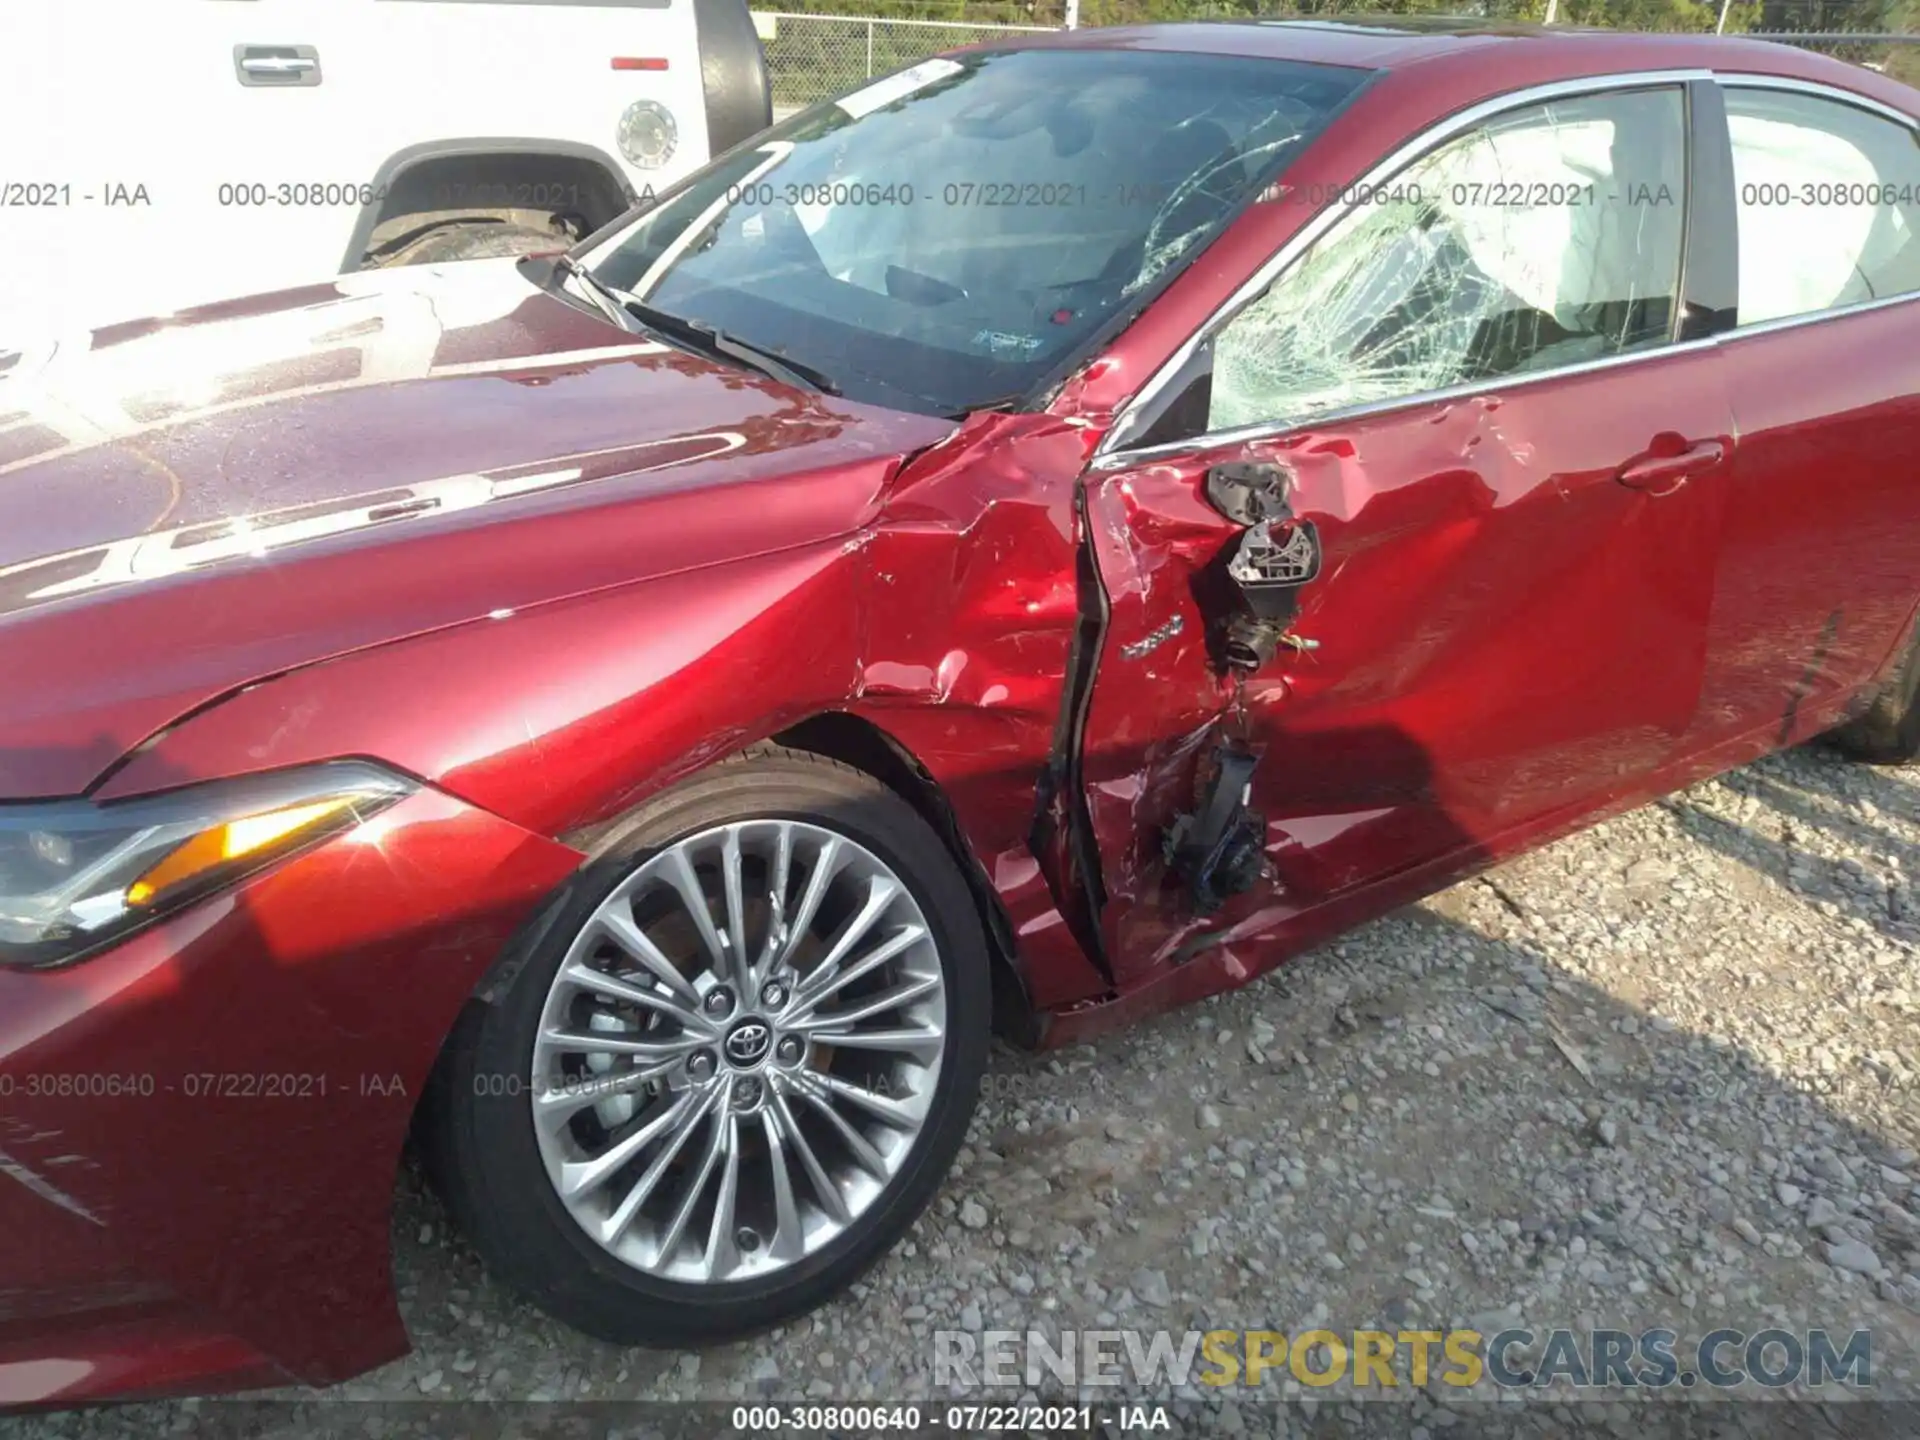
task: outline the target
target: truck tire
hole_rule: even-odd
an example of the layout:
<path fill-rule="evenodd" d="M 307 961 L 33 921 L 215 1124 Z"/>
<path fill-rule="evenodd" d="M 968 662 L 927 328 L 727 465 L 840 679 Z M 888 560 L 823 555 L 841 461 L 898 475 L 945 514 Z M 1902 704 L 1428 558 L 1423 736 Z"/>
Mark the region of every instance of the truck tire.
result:
<path fill-rule="evenodd" d="M 473 222 L 450 225 L 434 231 L 384 259 L 381 268 L 513 256 L 567 249 L 570 243 L 569 238 L 555 232 L 504 223 Z"/>

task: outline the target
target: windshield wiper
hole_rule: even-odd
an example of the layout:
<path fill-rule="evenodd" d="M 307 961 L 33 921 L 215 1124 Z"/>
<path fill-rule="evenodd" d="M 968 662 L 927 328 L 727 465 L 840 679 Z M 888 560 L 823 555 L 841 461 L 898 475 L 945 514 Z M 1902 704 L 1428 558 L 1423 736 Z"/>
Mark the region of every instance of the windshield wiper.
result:
<path fill-rule="evenodd" d="M 644 325 L 680 339 L 709 355 L 728 357 L 786 384 L 830 395 L 840 395 L 840 388 L 830 377 L 818 369 L 767 350 L 728 334 L 717 327 L 655 308 L 633 296 L 611 290 L 628 313 Z"/>
<path fill-rule="evenodd" d="M 575 279 L 589 300 L 609 321 L 627 333 L 634 333 L 636 328 L 631 315 L 624 307 L 621 296 L 571 256 L 563 253 L 553 258 L 553 274 L 556 280 Z"/>
<path fill-rule="evenodd" d="M 708 324 L 662 311 L 603 281 L 568 254 L 553 257 L 554 280 L 575 279 L 588 300 L 613 323 L 628 333 L 636 333 L 636 322 L 675 337 L 704 354 L 730 358 L 786 384 L 835 396 L 842 394 L 838 385 L 824 371 L 755 346 Z"/>
<path fill-rule="evenodd" d="M 1000 412 L 1009 412 L 1014 410 L 1026 396 L 1023 392 L 1015 392 L 980 401 L 955 412 L 948 413 L 944 418 L 958 421 L 962 421 L 977 413 Z"/>

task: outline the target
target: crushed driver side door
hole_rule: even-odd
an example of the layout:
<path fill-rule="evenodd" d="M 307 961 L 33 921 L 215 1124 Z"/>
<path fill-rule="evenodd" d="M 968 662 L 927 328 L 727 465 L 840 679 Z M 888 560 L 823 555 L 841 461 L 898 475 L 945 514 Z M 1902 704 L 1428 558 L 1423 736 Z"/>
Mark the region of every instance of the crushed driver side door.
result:
<path fill-rule="evenodd" d="M 1098 866 L 1094 925 L 1120 988 L 1214 946 L 1252 974 L 1357 914 L 1395 879 L 1423 890 L 1572 820 L 1636 797 L 1674 754 L 1696 708 L 1734 431 L 1711 333 L 1720 316 L 1686 288 L 1685 87 L 1615 80 L 1597 91 L 1513 106 L 1446 129 L 1399 177 L 1401 200 L 1366 204 L 1305 228 L 1147 388 L 1083 477 L 1084 512 L 1106 619 L 1080 718 L 1080 783 Z M 1580 203 L 1489 204 L 1485 185 L 1580 186 Z"/>

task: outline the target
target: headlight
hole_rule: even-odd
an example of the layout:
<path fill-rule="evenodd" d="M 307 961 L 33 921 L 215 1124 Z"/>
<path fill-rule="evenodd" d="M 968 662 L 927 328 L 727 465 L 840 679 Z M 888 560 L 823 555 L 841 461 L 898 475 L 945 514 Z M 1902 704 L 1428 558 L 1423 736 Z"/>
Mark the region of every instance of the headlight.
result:
<path fill-rule="evenodd" d="M 641 100 L 630 105 L 623 114 L 617 129 L 617 139 L 620 150 L 631 163 L 643 169 L 659 169 L 670 161 L 677 145 L 677 126 L 670 111 L 652 100 Z"/>
<path fill-rule="evenodd" d="M 354 826 L 413 791 L 411 782 L 362 762 L 335 762 L 292 771 L 193 787 L 162 796 L 101 805 L 82 800 L 0 807 L 0 965 L 46 965 L 80 958 L 284 856 Z"/>

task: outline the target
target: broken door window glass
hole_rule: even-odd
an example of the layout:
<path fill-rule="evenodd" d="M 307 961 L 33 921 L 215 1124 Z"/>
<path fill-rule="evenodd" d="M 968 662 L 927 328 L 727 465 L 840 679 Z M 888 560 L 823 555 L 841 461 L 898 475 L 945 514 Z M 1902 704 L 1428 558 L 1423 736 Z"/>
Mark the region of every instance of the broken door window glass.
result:
<path fill-rule="evenodd" d="M 1208 431 L 1280 422 L 1486 379 L 1577 363 L 1667 341 L 1678 290 L 1684 212 L 1682 92 L 1670 87 L 1570 99 L 1517 109 L 1450 141 L 1371 191 L 1215 337 Z"/>

